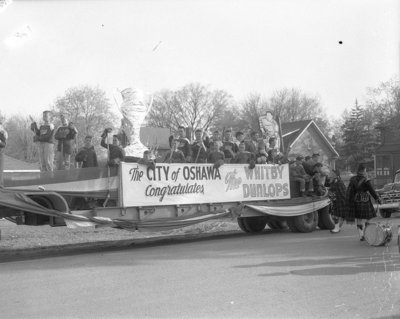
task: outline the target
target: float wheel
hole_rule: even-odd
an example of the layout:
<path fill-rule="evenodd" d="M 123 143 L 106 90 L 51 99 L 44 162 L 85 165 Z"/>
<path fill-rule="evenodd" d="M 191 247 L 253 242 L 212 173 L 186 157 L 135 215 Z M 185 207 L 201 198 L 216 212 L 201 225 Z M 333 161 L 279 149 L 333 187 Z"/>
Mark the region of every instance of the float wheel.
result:
<path fill-rule="evenodd" d="M 299 231 L 294 223 L 294 218 L 296 217 L 291 217 L 289 218 L 288 218 L 286 222 L 287 222 L 288 227 L 291 232 L 299 232 Z"/>
<path fill-rule="evenodd" d="M 251 233 L 256 233 L 260 232 L 264 230 L 267 223 L 267 221 L 265 218 L 261 217 L 245 217 L 244 219 L 243 217 L 243 222 L 246 229 Z"/>
<path fill-rule="evenodd" d="M 238 217 L 237 220 L 238 225 L 240 229 L 244 232 L 248 232 L 246 233 L 250 232 L 246 227 L 244 223 L 244 218 L 242 217 Z"/>
<path fill-rule="evenodd" d="M 390 218 L 392 214 L 392 210 L 388 209 L 380 209 L 380 214 L 382 218 Z"/>
<path fill-rule="evenodd" d="M 305 233 L 311 232 L 315 230 L 317 226 L 318 222 L 318 212 L 312 212 L 307 214 L 291 217 L 288 221 L 288 225 L 291 230 L 300 232 Z"/>
<path fill-rule="evenodd" d="M 335 223 L 333 219 L 331 214 L 329 212 L 329 206 L 327 206 L 319 210 L 318 211 L 318 227 L 321 229 L 326 229 L 331 230 L 335 228 Z"/>

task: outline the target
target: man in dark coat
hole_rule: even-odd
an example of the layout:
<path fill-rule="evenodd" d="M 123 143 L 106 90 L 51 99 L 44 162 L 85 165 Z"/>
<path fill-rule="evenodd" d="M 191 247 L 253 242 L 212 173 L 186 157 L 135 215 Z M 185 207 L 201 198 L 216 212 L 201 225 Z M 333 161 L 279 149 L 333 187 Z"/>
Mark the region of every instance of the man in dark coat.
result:
<path fill-rule="evenodd" d="M 75 140 L 78 132 L 72 122 L 68 122 L 64 115 L 61 115 L 60 118 L 61 122 L 61 126 L 56 130 L 54 137 L 58 142 L 57 145 L 57 169 L 60 170 L 66 169 L 70 169 L 71 155 L 75 146 L 74 145 Z"/>
<path fill-rule="evenodd" d="M 97 157 L 94 147 L 92 144 L 92 136 L 86 136 L 84 142 L 84 146 L 80 149 L 75 157 L 75 162 L 79 163 L 79 167 L 85 168 L 90 167 L 96 167 L 98 166 Z"/>
<path fill-rule="evenodd" d="M 244 141 L 243 141 L 239 144 L 238 149 L 238 154 L 237 152 L 235 156 L 231 161 L 231 163 L 242 164 L 247 164 L 245 163 L 252 164 L 253 167 L 255 164 L 255 155 L 252 153 L 245 150 L 246 146 Z"/>
<path fill-rule="evenodd" d="M 306 185 L 308 193 L 312 193 L 313 191 L 313 186 L 312 177 L 306 173 L 302 164 L 303 158 L 303 156 L 298 156 L 296 157 L 296 161 L 290 168 L 290 174 L 293 181 L 298 182 L 299 182 L 300 186 L 300 196 L 304 197 L 307 196 L 306 189 Z"/>
<path fill-rule="evenodd" d="M 373 188 L 370 181 L 367 177 L 366 167 L 361 163 L 358 167 L 356 176 L 351 177 L 346 193 L 346 201 L 348 205 L 349 209 L 349 218 L 355 218 L 361 241 L 365 240 L 364 237 L 364 233 L 366 221 L 377 216 L 371 200 L 371 195 L 380 205 L 381 201 L 380 198 Z"/>
<path fill-rule="evenodd" d="M 102 137 L 101 142 L 101 146 L 107 149 L 108 151 L 108 165 L 111 167 L 117 167 L 121 161 L 125 160 L 125 152 L 124 150 L 120 145 L 119 135 L 113 135 L 113 140 L 112 144 L 107 144 L 106 141 L 108 134 L 113 130 L 109 128 L 110 129 L 105 129 L 101 137 Z"/>
<path fill-rule="evenodd" d="M 314 174 L 313 169 L 315 164 L 311 157 L 312 156 L 305 156 L 305 158 L 302 164 L 304 168 L 306 173 L 311 176 L 315 175 Z"/>
<path fill-rule="evenodd" d="M 251 140 L 246 143 L 246 151 L 248 151 L 255 154 L 257 153 L 259 141 L 259 133 L 256 131 L 252 131 L 250 134 L 250 136 Z"/>
<path fill-rule="evenodd" d="M 225 157 L 223 152 L 219 150 L 219 144 L 216 142 L 211 142 L 210 145 L 210 150 L 208 154 L 207 163 L 212 163 L 218 167 L 224 164 L 225 158 Z"/>
<path fill-rule="evenodd" d="M 191 146 L 192 162 L 195 163 L 207 163 L 207 158 L 208 154 L 206 144 L 204 140 L 203 142 L 203 132 L 200 128 L 195 131 L 195 140 L 192 144 Z"/>
<path fill-rule="evenodd" d="M 184 153 L 180 150 L 178 148 L 179 142 L 175 139 L 173 139 L 170 141 L 171 147 L 170 151 L 166 154 L 163 162 L 166 163 L 185 163 L 186 161 L 186 159 Z"/>
<path fill-rule="evenodd" d="M 329 179 L 329 192 L 328 194 L 331 202 L 330 204 L 331 214 L 334 218 L 335 222 L 335 228 L 330 232 L 335 233 L 340 232 L 341 228 L 345 221 L 350 223 L 354 223 L 354 218 L 349 217 L 348 212 L 348 208 L 346 200 L 346 187 L 340 176 L 340 171 L 337 169 L 331 171 L 331 175 Z"/>
<path fill-rule="evenodd" d="M 190 162 L 191 162 L 192 158 L 191 160 L 192 155 L 190 142 L 188 138 L 186 136 L 186 131 L 185 127 L 181 126 L 179 126 L 178 129 L 178 137 L 175 141 L 179 150 L 182 151 L 185 157 L 185 161 Z"/>
<path fill-rule="evenodd" d="M 236 143 L 233 142 L 232 134 L 232 130 L 227 128 L 224 132 L 224 137 L 222 149 L 223 152 L 225 157 L 225 162 L 228 163 L 233 159 L 238 151 L 238 147 Z"/>

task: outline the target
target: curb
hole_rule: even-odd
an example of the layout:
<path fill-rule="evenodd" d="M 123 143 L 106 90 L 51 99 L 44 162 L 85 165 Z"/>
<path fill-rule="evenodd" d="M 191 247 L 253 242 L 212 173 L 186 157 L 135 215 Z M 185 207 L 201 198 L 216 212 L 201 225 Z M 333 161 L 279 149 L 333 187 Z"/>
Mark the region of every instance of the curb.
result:
<path fill-rule="evenodd" d="M 84 243 L 70 244 L 42 247 L 36 247 L 32 248 L 0 251 L 0 263 L 14 261 L 49 257 L 50 256 L 56 256 L 79 255 L 79 254 L 118 250 L 149 247 L 154 246 L 175 244 L 194 241 L 209 240 L 216 238 L 226 238 L 242 236 L 248 236 L 249 234 L 236 230 L 234 231 L 224 231 L 209 233 L 187 234 L 180 235 L 162 236 L 146 238 L 105 241 L 100 241 Z"/>

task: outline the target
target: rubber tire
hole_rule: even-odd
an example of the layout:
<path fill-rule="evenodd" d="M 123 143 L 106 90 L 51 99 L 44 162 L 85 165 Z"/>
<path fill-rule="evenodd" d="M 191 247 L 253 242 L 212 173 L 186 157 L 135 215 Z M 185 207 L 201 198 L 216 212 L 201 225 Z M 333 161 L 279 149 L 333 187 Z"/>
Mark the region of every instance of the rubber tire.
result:
<path fill-rule="evenodd" d="M 291 217 L 286 220 L 288 227 L 291 232 L 299 232 L 299 231 L 296 226 L 294 222 L 294 217 Z"/>
<path fill-rule="evenodd" d="M 379 212 L 380 210 L 380 214 L 382 218 L 390 218 L 392 214 L 392 210 L 390 209 L 380 209 Z"/>
<path fill-rule="evenodd" d="M 296 229 L 298 232 L 305 233 L 311 232 L 315 230 L 317 226 L 318 222 L 318 212 L 316 211 L 310 213 L 298 216 L 292 217 L 290 221 L 288 224 L 289 227 L 292 231 L 292 228 Z M 292 224 L 292 227 L 289 225 Z"/>
<path fill-rule="evenodd" d="M 288 229 L 288 226 L 286 221 L 276 220 L 272 220 L 268 222 L 267 223 L 268 227 L 274 230 L 283 230 Z"/>
<path fill-rule="evenodd" d="M 258 233 L 263 231 L 264 230 L 267 223 L 267 221 L 265 218 L 261 217 L 246 217 L 242 219 L 246 229 L 251 233 Z"/>
<path fill-rule="evenodd" d="M 29 223 L 25 223 L 25 225 L 44 225 L 49 224 L 50 216 L 43 215 L 29 212 L 24 212 L 25 220 L 25 221 L 30 220 L 35 222 L 31 224 Z M 52 202 L 46 197 L 42 196 L 38 196 L 32 195 L 34 196 L 29 196 L 31 200 L 44 207 L 50 209 L 54 209 L 54 206 Z"/>
<path fill-rule="evenodd" d="M 318 226 L 320 229 L 324 229 L 331 230 L 335 228 L 335 223 L 333 219 L 331 214 L 329 212 L 329 206 L 327 206 L 319 210 L 318 211 Z"/>
<path fill-rule="evenodd" d="M 244 232 L 248 233 L 251 232 L 247 229 L 245 224 L 244 223 L 244 218 L 242 217 L 238 217 L 237 220 L 238 225 L 240 229 Z"/>

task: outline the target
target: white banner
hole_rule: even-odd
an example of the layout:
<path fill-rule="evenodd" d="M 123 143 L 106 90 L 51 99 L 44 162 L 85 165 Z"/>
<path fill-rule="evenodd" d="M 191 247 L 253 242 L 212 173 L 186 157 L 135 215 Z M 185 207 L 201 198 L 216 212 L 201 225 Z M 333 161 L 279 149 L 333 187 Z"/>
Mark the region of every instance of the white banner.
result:
<path fill-rule="evenodd" d="M 146 166 L 135 163 L 126 163 L 122 162 L 121 169 L 122 203 L 124 207 L 137 206 L 151 206 L 233 202 L 285 199 L 290 198 L 289 172 L 289 165 L 256 165 L 255 169 L 250 169 L 248 164 L 225 164 L 217 168 L 210 164 L 157 164 L 154 171 Z"/>

